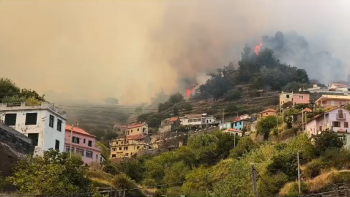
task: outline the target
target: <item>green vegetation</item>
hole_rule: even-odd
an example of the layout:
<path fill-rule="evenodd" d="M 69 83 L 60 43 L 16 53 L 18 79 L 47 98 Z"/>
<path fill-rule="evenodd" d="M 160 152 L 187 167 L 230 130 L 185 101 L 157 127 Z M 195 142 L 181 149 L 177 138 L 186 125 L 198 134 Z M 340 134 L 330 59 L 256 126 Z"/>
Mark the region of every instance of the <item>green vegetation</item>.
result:
<path fill-rule="evenodd" d="M 240 92 L 234 89 L 234 86 L 243 84 L 249 84 L 252 89 L 289 90 L 293 90 L 298 89 L 309 83 L 309 79 L 305 70 L 280 63 L 280 61 L 274 57 L 272 50 L 267 49 L 263 50 L 257 55 L 251 52 L 250 48 L 246 46 L 243 51 L 241 60 L 238 62 L 239 68 L 236 70 L 232 63 L 227 66 L 218 69 L 214 72 L 208 74 L 210 77 L 205 84 L 200 87 L 201 94 L 206 95 L 202 97 L 208 97 L 208 94 L 216 100 L 223 98 L 228 101 L 233 101 L 238 99 L 241 97 Z"/>
<path fill-rule="evenodd" d="M 41 96 L 36 92 L 32 90 L 25 89 L 21 89 L 13 82 L 9 79 L 5 78 L 0 78 L 0 102 L 8 103 L 21 102 L 27 102 L 27 104 L 31 105 L 40 104 L 40 101 L 45 101 L 44 96 L 45 95 Z"/>
<path fill-rule="evenodd" d="M 74 155 L 71 159 L 67 153 L 60 153 L 55 150 L 51 150 L 46 152 L 43 157 L 29 157 L 19 161 L 15 168 L 15 172 L 13 176 L 8 178 L 9 182 L 18 188 L 18 193 L 23 194 L 35 194 L 58 195 L 62 196 L 71 194 L 82 193 L 87 193 L 93 191 L 91 185 L 91 181 L 84 176 L 87 169 L 83 165 L 82 159 Z"/>

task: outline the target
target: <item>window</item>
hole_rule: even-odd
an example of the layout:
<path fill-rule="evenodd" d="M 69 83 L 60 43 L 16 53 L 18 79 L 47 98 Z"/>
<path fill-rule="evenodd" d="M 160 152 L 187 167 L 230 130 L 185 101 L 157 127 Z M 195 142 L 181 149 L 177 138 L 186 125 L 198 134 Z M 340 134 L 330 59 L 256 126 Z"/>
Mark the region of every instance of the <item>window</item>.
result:
<path fill-rule="evenodd" d="M 66 152 L 69 152 L 70 148 L 69 146 L 66 146 Z"/>
<path fill-rule="evenodd" d="M 89 158 L 93 158 L 93 152 L 91 151 L 86 150 L 86 157 Z"/>
<path fill-rule="evenodd" d="M 344 122 L 344 128 L 348 128 L 348 122 Z"/>
<path fill-rule="evenodd" d="M 38 144 L 38 140 L 39 134 L 37 133 L 31 133 L 27 135 L 29 136 L 28 137 L 32 140 L 32 144 L 35 146 L 39 145 Z"/>
<path fill-rule="evenodd" d="M 286 95 L 286 98 L 289 98 L 289 95 Z"/>
<path fill-rule="evenodd" d="M 344 118 L 343 115 L 343 114 L 342 110 L 338 110 L 338 118 Z"/>
<path fill-rule="evenodd" d="M 62 120 L 58 119 L 57 122 L 57 131 L 61 131 L 62 129 Z"/>
<path fill-rule="evenodd" d="M 141 147 L 137 146 L 137 150 L 138 149 Z"/>
<path fill-rule="evenodd" d="M 305 98 L 303 96 L 299 96 L 299 99 L 302 100 Z"/>
<path fill-rule="evenodd" d="M 139 131 L 139 128 L 136 130 Z"/>
<path fill-rule="evenodd" d="M 76 152 L 82 154 L 80 155 L 84 156 L 84 150 L 82 149 L 76 148 Z"/>
<path fill-rule="evenodd" d="M 116 158 L 116 154 L 112 154 L 112 158 Z"/>
<path fill-rule="evenodd" d="M 97 161 L 99 157 L 97 153 L 96 155 L 96 159 Z"/>
<path fill-rule="evenodd" d="M 319 131 L 322 131 L 322 126 L 319 126 Z"/>
<path fill-rule="evenodd" d="M 116 148 L 112 148 L 112 151 L 116 151 Z"/>
<path fill-rule="evenodd" d="M 88 146 L 91 147 L 92 147 L 92 141 L 89 140 L 88 142 Z"/>
<path fill-rule="evenodd" d="M 25 125 L 36 125 L 37 121 L 37 113 L 27 113 L 26 116 Z"/>
<path fill-rule="evenodd" d="M 340 122 L 336 121 L 333 121 L 332 124 L 333 127 L 340 127 Z"/>
<path fill-rule="evenodd" d="M 6 114 L 5 117 L 5 124 L 9 126 L 13 126 L 16 125 L 16 120 L 17 114 Z"/>
<path fill-rule="evenodd" d="M 77 137 L 73 137 L 72 139 L 72 143 L 80 144 L 79 143 L 80 139 Z"/>
<path fill-rule="evenodd" d="M 119 150 L 122 150 L 122 147 L 119 147 Z"/>
<path fill-rule="evenodd" d="M 56 140 L 55 143 L 55 150 L 59 150 L 60 143 L 59 140 Z"/>
<path fill-rule="evenodd" d="M 125 156 L 128 156 L 128 153 L 125 153 Z"/>
<path fill-rule="evenodd" d="M 49 120 L 49 125 L 52 129 L 53 128 L 54 122 L 54 116 L 52 115 L 50 115 Z"/>
<path fill-rule="evenodd" d="M 124 150 L 128 150 L 128 147 L 124 147 Z"/>
<path fill-rule="evenodd" d="M 83 139 L 83 143 L 85 144 L 86 143 L 86 139 Z"/>

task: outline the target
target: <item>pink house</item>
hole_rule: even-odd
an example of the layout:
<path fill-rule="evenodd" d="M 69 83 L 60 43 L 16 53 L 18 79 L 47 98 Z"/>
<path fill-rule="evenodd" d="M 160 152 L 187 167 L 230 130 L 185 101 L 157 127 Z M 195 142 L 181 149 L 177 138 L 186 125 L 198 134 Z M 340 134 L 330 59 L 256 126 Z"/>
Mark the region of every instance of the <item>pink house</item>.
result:
<path fill-rule="evenodd" d="M 65 148 L 66 152 L 70 152 L 71 149 L 71 151 L 82 155 L 82 159 L 86 164 L 90 164 L 93 162 L 101 163 L 103 159 L 101 153 L 101 148 L 97 147 L 96 143 L 95 136 L 88 133 L 82 129 L 78 127 L 73 127 L 73 129 L 72 130 L 72 126 L 66 125 L 65 132 Z"/>
<path fill-rule="evenodd" d="M 316 116 L 304 126 L 309 137 L 310 136 L 320 134 L 320 132 L 325 130 L 327 129 L 340 133 L 349 133 L 350 131 L 349 125 L 350 119 L 350 111 L 342 107 L 339 107 L 329 110 L 322 114 Z"/>
<path fill-rule="evenodd" d="M 300 104 L 309 104 L 310 102 L 310 95 L 308 94 L 293 94 L 292 99 L 292 101 L 293 105 Z"/>

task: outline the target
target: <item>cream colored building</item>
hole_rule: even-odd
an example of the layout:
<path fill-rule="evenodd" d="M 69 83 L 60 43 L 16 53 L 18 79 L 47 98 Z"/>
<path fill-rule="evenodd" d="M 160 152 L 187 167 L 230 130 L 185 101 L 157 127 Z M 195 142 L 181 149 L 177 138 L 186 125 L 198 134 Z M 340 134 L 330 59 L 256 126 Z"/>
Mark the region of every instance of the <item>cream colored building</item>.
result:
<path fill-rule="evenodd" d="M 293 93 L 283 92 L 280 94 L 279 103 L 280 101 L 280 105 L 281 107 L 284 103 L 291 102 L 292 102 L 293 97 Z"/>
<path fill-rule="evenodd" d="M 148 125 L 145 123 L 137 123 L 139 124 L 134 124 L 128 125 L 127 129 L 125 131 L 125 135 L 127 136 L 144 135 L 148 135 Z"/>

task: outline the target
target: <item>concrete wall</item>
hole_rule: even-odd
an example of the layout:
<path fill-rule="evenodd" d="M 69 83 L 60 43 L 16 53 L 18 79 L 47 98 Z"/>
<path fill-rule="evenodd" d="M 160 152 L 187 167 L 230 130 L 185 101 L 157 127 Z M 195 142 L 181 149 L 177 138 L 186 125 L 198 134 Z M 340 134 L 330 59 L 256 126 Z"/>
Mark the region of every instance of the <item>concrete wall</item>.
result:
<path fill-rule="evenodd" d="M 4 123 L 6 114 L 17 114 L 16 123 L 12 128 L 22 133 L 27 136 L 30 134 L 37 133 L 39 134 L 38 143 L 36 150 L 39 150 L 40 154 L 47 150 L 51 148 L 55 148 L 55 143 L 57 139 L 60 143 L 59 149 L 62 153 L 64 150 L 64 141 L 66 120 L 47 110 L 28 109 L 24 110 L 7 111 L 2 113 L 0 118 Z M 28 113 L 37 113 L 37 125 L 25 125 L 26 115 Z M 54 116 L 54 121 L 53 128 L 49 127 L 49 118 L 50 114 Z M 62 122 L 61 131 L 57 131 L 57 119 L 60 119 Z"/>
<path fill-rule="evenodd" d="M 306 104 L 310 103 L 310 95 L 308 94 L 294 94 L 292 98 L 293 98 L 292 100 L 294 105 L 297 104 Z"/>

